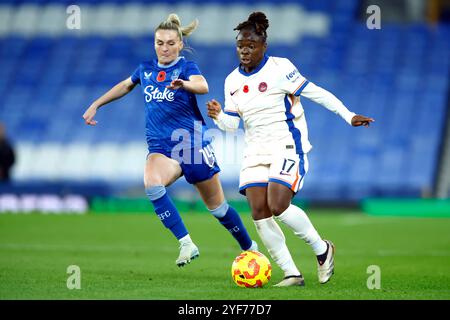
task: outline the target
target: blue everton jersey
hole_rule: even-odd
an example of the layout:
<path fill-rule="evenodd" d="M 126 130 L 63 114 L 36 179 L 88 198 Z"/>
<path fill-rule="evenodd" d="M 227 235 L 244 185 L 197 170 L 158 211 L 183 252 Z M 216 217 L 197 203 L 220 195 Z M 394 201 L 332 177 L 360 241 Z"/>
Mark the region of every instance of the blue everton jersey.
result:
<path fill-rule="evenodd" d="M 177 90 L 172 90 L 165 87 L 171 84 L 172 80 L 179 79 L 188 80 L 191 75 L 202 75 L 197 65 L 193 61 L 188 61 L 183 57 L 181 57 L 173 63 L 167 66 L 160 66 L 156 59 L 146 62 L 142 62 L 133 73 L 131 77 L 132 82 L 141 85 L 145 100 L 146 134 L 147 141 L 150 150 L 157 150 L 161 149 L 170 152 L 174 146 L 185 148 L 201 146 L 203 142 L 203 135 L 206 129 L 204 120 L 198 108 L 197 102 L 195 94 L 189 92 L 181 88 Z"/>

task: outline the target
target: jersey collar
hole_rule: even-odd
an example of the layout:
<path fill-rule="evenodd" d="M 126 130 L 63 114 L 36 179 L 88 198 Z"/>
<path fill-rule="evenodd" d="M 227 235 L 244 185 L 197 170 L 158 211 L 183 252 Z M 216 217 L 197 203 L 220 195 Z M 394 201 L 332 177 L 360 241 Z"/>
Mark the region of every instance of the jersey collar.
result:
<path fill-rule="evenodd" d="M 268 61 L 269 57 L 267 54 L 264 54 L 264 56 L 262 60 L 259 64 L 254 70 L 249 73 L 245 72 L 241 65 L 241 63 L 238 68 L 240 73 L 245 76 L 249 76 L 254 74 L 258 72 L 263 68 L 267 61 Z"/>
<path fill-rule="evenodd" d="M 184 59 L 184 57 L 183 56 L 179 56 L 179 57 L 174 60 L 174 61 L 167 65 L 163 65 L 159 63 L 158 63 L 157 59 L 156 62 L 157 66 L 160 68 L 166 69 L 171 67 L 175 65 L 182 59 Z"/>

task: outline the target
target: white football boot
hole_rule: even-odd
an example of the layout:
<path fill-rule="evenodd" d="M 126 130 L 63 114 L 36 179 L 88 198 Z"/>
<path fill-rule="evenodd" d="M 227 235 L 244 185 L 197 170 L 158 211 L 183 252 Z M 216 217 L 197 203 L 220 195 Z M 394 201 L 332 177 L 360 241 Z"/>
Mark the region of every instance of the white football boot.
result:
<path fill-rule="evenodd" d="M 276 287 L 280 287 L 299 286 L 304 286 L 305 284 L 304 279 L 302 275 L 295 276 L 293 275 L 294 276 L 289 276 L 285 277 L 282 281 L 275 285 L 273 286 Z"/>
<path fill-rule="evenodd" d="M 180 252 L 179 256 L 176 261 L 176 264 L 180 267 L 181 267 L 191 262 L 191 260 L 195 259 L 195 258 L 199 257 L 199 251 L 196 245 L 192 242 L 187 242 L 189 243 L 184 243 L 180 245 Z"/>
<path fill-rule="evenodd" d="M 334 273 L 334 262 L 335 248 L 334 244 L 330 241 L 328 240 L 324 240 L 328 245 L 328 250 L 326 258 L 323 264 L 321 266 L 318 262 L 318 278 L 320 283 L 323 284 L 329 281 L 329 280 Z"/>

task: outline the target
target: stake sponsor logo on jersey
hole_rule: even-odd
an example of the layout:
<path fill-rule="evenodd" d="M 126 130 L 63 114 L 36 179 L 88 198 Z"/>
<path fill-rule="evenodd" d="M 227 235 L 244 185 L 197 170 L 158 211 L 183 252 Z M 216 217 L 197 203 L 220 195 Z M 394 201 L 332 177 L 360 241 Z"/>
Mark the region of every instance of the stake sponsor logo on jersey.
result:
<path fill-rule="evenodd" d="M 169 88 L 164 88 L 164 91 L 161 92 L 157 86 L 156 89 L 153 85 L 149 85 L 145 87 L 144 92 L 145 96 L 145 100 L 147 103 L 153 101 L 161 102 L 165 100 L 170 102 L 175 100 L 174 99 L 175 92 L 168 89 Z"/>

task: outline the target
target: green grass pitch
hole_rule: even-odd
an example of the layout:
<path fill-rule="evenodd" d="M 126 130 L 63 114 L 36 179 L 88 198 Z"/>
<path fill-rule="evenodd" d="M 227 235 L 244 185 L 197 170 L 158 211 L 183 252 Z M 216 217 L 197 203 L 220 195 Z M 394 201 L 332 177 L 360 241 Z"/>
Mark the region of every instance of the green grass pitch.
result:
<path fill-rule="evenodd" d="M 281 299 L 285 300 L 320 299 L 450 299 L 450 219 L 375 217 L 370 217 L 357 212 L 347 212 L 340 210 L 308 210 L 310 218 L 323 237 L 334 241 L 337 249 L 335 274 L 329 283 L 322 285 L 317 282 L 316 261 L 311 249 L 287 229 L 283 227 L 291 254 L 304 275 L 306 287 L 275 288 L 271 286 L 283 278 L 281 270 L 272 261 L 273 271 L 268 287 L 256 289 L 239 288 L 232 282 L 230 269 L 233 259 L 240 251 L 234 240 L 212 216 L 198 213 L 182 214 L 193 239 L 200 249 L 200 257 L 184 268 L 178 268 L 174 263 L 178 253 L 178 243 L 162 225 L 155 215 L 48 215 L 20 215 L 6 214 L 0 215 L 0 299 L 134 299 L 265 300 Z M 68 265 L 78 265 L 81 271 L 81 290 L 69 290 L 66 285 Z M 381 288 L 369 290 L 367 286 L 367 268 L 372 265 L 380 266 L 381 274 Z M 242 214 L 244 222 L 252 236 L 257 240 L 263 253 L 268 255 L 257 235 L 249 214 Z"/>

